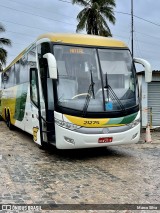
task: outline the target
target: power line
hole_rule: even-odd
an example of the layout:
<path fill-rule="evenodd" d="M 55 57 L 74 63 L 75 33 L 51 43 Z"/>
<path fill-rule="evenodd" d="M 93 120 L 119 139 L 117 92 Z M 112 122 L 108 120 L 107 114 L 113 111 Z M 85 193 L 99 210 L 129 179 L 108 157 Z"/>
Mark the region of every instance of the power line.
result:
<path fill-rule="evenodd" d="M 59 1 L 72 4 L 73 3 L 65 0 L 57 0 Z"/>
<path fill-rule="evenodd" d="M 156 45 L 157 47 L 158 43 L 156 42 L 155 44 L 152 40 L 152 43 L 147 41 L 142 40 L 144 41 L 140 40 L 139 40 L 139 42 L 148 44 L 149 45 L 153 45 L 151 46 Z M 136 34 L 136 31 L 135 32 Z"/>
<path fill-rule="evenodd" d="M 6 33 L 9 32 L 17 34 L 21 34 L 29 37 L 35 38 L 35 36 L 32 36 L 28 34 L 19 32 L 16 32 L 8 30 L 7 31 Z M 127 37 L 115 34 L 113 35 L 116 37 L 122 38 L 125 39 L 129 39 Z M 145 43 L 152 45 L 154 44 L 157 45 L 157 43 L 155 44 L 156 43 L 152 43 L 138 40 L 140 41 L 138 42 Z M 152 37 L 151 35 L 145 34 L 143 35 L 147 36 Z M 14 23 L 14 24 L 19 25 L 20 25 L 22 24 L 19 24 L 15 22 Z M 137 33 L 143 34 L 143 33 L 135 31 Z M 26 26 L 24 25 L 22 25 L 22 26 Z M 159 38 L 157 37 L 156 37 L 157 39 Z M 11 23 L 13 23 L 12 21 Z M 28 25 L 27 27 L 29 27 Z M 32 26 L 31 28 L 33 28 Z"/>
<path fill-rule="evenodd" d="M 50 18 L 43 16 L 38 15 L 28 12 L 12 8 L 2 5 L 0 5 L 0 6 L 13 10 L 21 12 L 28 14 L 32 14 L 31 15 L 47 19 L 52 20 L 54 21 L 63 23 L 75 26 L 76 25 L 72 24 L 58 20 Z M 158 26 L 159 28 L 160 26 L 160 24 L 158 24 L 149 20 L 147 20 L 143 18 L 136 15 L 133 15 L 135 17 L 142 20 L 154 25 Z M 118 13 L 126 15 L 131 15 L 130 13 L 122 12 L 118 11 L 114 11 L 117 13 Z M 25 25 L 23 25 L 27 27 L 34 28 L 42 30 L 41 28 L 33 27 Z M 73 4 L 72 3 L 64 0 L 58 0 L 60 1 L 69 3 Z M 74 17 L 64 15 L 67 17 L 73 18 Z M 23 4 L 26 5 L 30 7 L 32 7 L 27 4 Z M 37 8 L 35 9 L 39 9 L 41 8 Z M 17 1 L 12 1 L 15 2 Z M 8 22 L 10 21 L 5 21 Z"/>
<path fill-rule="evenodd" d="M 72 24 L 58 20 L 50 18 L 48 18 L 44 16 L 36 15 L 36 14 L 24 11 L 12 8 L 2 5 L 0 5 L 1 6 L 8 9 L 13 10 L 24 13 L 39 17 L 50 20 L 62 23 L 74 26 L 76 25 Z"/>
<path fill-rule="evenodd" d="M 28 34 L 17 32 L 7 30 L 6 34 L 8 32 L 9 32 L 17 34 L 21 34 L 29 37 L 35 38 L 35 36 L 32 36 Z"/>
<path fill-rule="evenodd" d="M 153 22 L 149 20 L 147 20 L 141 17 L 134 15 L 134 17 L 135 17 L 142 20 L 154 25 L 158 26 L 159 28 L 160 26 L 160 24 Z"/>
<path fill-rule="evenodd" d="M 136 31 L 136 33 L 141 34 L 146 36 L 151 37 L 158 39 L 160 39 L 160 37 L 158 37 L 151 35 L 140 32 Z"/>
<path fill-rule="evenodd" d="M 149 23 L 160 27 L 160 24 L 154 22 L 150 20 L 148 20 L 136 15 L 134 15 L 132 16 L 138 19 L 142 20 Z M 126 12 L 115 11 L 113 12 L 118 13 L 131 16 L 131 14 Z M 60 1 L 61 0 L 59 0 L 59 1 Z"/>
<path fill-rule="evenodd" d="M 14 44 L 23 45 L 27 45 L 25 43 L 13 42 L 12 41 L 13 46 Z M 29 45 L 28 44 L 28 46 L 29 46 Z"/>
<path fill-rule="evenodd" d="M 16 22 L 8 21 L 7 21 L 3 19 L 1 19 L 1 21 L 10 23 L 18 25 L 23 26 L 30 28 L 36 29 L 44 31 L 44 27 L 43 29 L 41 28 L 29 26 L 24 24 L 20 24 Z M 45 28 L 45 30 L 46 30 L 46 29 Z"/>
<path fill-rule="evenodd" d="M 118 13 L 131 16 L 131 14 L 126 12 L 115 11 L 113 12 Z"/>
<path fill-rule="evenodd" d="M 62 21 L 53 19 L 51 18 L 44 17 L 39 15 L 36 15 L 32 13 L 23 11 L 8 7 L 0 5 L 1 6 L 9 9 L 18 11 L 29 14 L 40 17 L 47 19 L 48 19 L 59 22 L 67 24 L 68 24 L 70 23 L 66 23 Z M 7 22 L 23 26 L 35 29 L 43 30 L 45 30 L 37 27 L 34 27 L 22 24 L 16 23 L 17 22 L 6 21 Z M 160 26 L 160 24 L 155 23 L 151 21 L 145 19 L 135 15 L 133 16 L 135 17 L 142 20 L 155 25 L 158 26 Z M 19 34 L 25 35 L 33 38 L 33 36 L 27 35 L 29 34 L 15 32 L 11 31 L 6 31 L 9 32 Z M 153 37 L 158 39 L 160 38 L 150 35 L 139 32 L 136 32 L 142 34 L 146 36 Z M 131 15 L 131 14 L 123 12 L 117 11 L 114 12 L 119 13 L 126 15 Z M 142 41 L 138 41 L 143 43 L 152 44 L 147 42 Z M 64 2 L 70 3 L 72 2 L 68 2 L 64 0 L 58 0 Z M 121 36 L 119 36 L 117 37 L 127 38 L 123 36 L 123 37 Z M 74 24 L 69 24 L 72 25 Z M 39 9 L 38 7 L 37 9 Z M 2 20 L 4 21 L 6 20 Z"/>
<path fill-rule="evenodd" d="M 160 24 L 154 22 L 143 18 L 136 15 L 132 15 L 135 17 L 142 20 L 152 24 L 160 27 Z M 113 12 L 118 13 L 131 16 L 131 14 L 126 12 L 116 11 Z M 71 3 L 71 4 L 73 3 L 63 0 L 58 0 L 62 2 Z"/>
<path fill-rule="evenodd" d="M 154 22 L 143 18 L 136 15 L 132 15 L 135 17 L 142 20 L 154 25 L 159 26 L 160 28 L 160 24 Z M 131 13 L 123 12 L 119 11 L 115 11 L 113 12 L 118 13 L 131 16 Z M 73 3 L 65 0 L 57 0 L 59 1 L 68 3 L 72 4 Z"/>
<path fill-rule="evenodd" d="M 9 1 L 17 3 L 20 3 L 20 5 L 24 5 L 31 8 L 35 8 L 41 10 L 43 10 L 44 11 L 44 9 L 43 8 L 39 8 L 36 6 L 37 7 L 33 7 L 33 5 L 28 4 L 24 3 L 26 4 L 23 3 L 11 0 L 7 0 Z M 74 18 L 70 16 L 69 16 L 59 13 L 58 13 L 54 11 L 54 13 L 55 14 L 61 15 L 62 17 L 62 15 L 67 17 L 70 18 Z M 53 12 L 49 11 L 50 10 L 45 10 L 45 13 L 46 12 L 52 13 L 53 15 Z"/>
<path fill-rule="evenodd" d="M 6 22 L 13 24 L 14 24 L 27 27 L 29 28 L 36 29 L 44 31 L 44 30 L 48 31 L 48 29 L 44 29 L 43 27 L 43 29 L 38 27 L 33 27 L 28 25 L 17 23 L 18 22 L 9 21 L 2 19 L 1 20 L 1 21 Z M 136 33 L 141 34 L 146 36 L 151 37 L 158 39 L 160 39 L 160 37 L 158 37 L 151 35 L 136 31 Z M 125 38 L 127 37 L 120 36 L 119 37 Z M 115 36 L 117 36 L 116 34 Z"/>
<path fill-rule="evenodd" d="M 127 37 L 115 34 L 114 33 L 114 37 L 120 37 L 118 38 L 129 39 Z"/>

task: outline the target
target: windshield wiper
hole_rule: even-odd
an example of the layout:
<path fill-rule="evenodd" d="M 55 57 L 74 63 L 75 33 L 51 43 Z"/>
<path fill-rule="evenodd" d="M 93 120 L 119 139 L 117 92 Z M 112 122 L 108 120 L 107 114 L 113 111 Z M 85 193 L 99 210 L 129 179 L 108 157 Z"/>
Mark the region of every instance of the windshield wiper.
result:
<path fill-rule="evenodd" d="M 116 100 L 119 105 L 124 112 L 126 110 L 124 106 L 121 102 L 120 100 L 115 93 L 112 88 L 108 83 L 108 80 L 107 71 L 105 75 L 106 79 L 105 78 L 106 82 L 106 86 L 104 87 L 106 90 L 107 94 L 107 98 L 108 100 L 107 101 L 109 102 L 109 98 L 110 96 L 112 100 Z"/>
<path fill-rule="evenodd" d="M 82 116 L 85 117 L 85 115 L 86 115 L 90 100 L 91 96 L 92 93 L 94 99 L 95 99 L 95 95 L 94 88 L 95 82 L 94 84 L 92 70 L 91 68 L 90 71 L 91 82 L 89 86 L 88 93 L 87 93 L 84 105 L 82 113 Z"/>

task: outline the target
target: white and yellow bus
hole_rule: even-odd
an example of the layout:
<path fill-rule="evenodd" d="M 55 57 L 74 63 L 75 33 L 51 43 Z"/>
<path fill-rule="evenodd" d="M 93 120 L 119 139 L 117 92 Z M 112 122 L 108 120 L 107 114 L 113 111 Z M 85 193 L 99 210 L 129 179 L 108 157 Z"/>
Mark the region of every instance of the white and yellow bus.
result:
<path fill-rule="evenodd" d="M 33 141 L 42 146 L 48 143 L 55 145 L 59 149 L 68 149 L 98 147 L 113 145 L 128 144 L 138 142 L 140 134 L 140 111 L 137 80 L 134 62 L 144 65 L 146 81 L 150 83 L 152 75 L 150 64 L 146 61 L 142 59 L 133 59 L 127 46 L 123 42 L 110 38 L 89 35 L 67 34 L 53 34 L 51 33 L 42 35 L 32 44 L 16 57 L 13 61 L 2 73 L 2 115 L 7 124 L 10 129 L 15 126 L 33 135 Z"/>

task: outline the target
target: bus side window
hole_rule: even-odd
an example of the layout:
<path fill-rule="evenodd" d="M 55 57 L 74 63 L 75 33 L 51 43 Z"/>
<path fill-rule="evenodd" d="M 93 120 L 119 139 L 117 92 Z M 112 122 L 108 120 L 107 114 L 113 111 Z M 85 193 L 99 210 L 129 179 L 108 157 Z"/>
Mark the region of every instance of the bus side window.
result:
<path fill-rule="evenodd" d="M 28 54 L 27 53 L 24 55 L 23 56 L 20 60 L 20 71 L 19 76 L 20 74 L 19 80 L 20 78 L 20 83 L 24 83 L 29 81 L 29 76 L 28 61 Z"/>
<path fill-rule="evenodd" d="M 5 88 L 9 88 L 10 75 L 11 69 L 10 67 L 5 73 L 4 77 L 5 81 Z"/>
<path fill-rule="evenodd" d="M 37 106 L 38 106 L 38 91 L 37 86 L 38 80 L 37 69 L 35 68 L 31 68 L 30 71 L 30 93 L 32 102 Z"/>
<path fill-rule="evenodd" d="M 6 83 L 6 87 L 4 88 L 9 88 L 15 85 L 15 72 L 14 65 L 11 65 L 13 66 L 9 68 L 6 72 L 6 78 L 7 76 Z"/>
<path fill-rule="evenodd" d="M 15 85 L 20 84 L 20 61 L 17 61 L 15 65 Z"/>
<path fill-rule="evenodd" d="M 8 77 L 6 73 L 7 72 L 3 73 L 2 74 L 2 78 L 3 88 L 6 89 L 7 87 L 6 88 Z"/>

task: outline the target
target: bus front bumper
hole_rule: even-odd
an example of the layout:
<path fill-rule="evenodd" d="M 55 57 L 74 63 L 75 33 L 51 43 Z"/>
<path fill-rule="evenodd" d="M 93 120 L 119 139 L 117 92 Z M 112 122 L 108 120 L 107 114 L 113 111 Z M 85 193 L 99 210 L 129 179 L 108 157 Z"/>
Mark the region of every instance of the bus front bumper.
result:
<path fill-rule="evenodd" d="M 105 134 L 84 134 L 69 130 L 59 126 L 56 123 L 55 127 L 56 133 L 56 147 L 59 149 L 75 149 L 84 148 L 103 147 L 116 145 L 120 145 L 136 143 L 139 141 L 140 135 L 140 124 L 124 132 L 115 133 Z M 99 143 L 99 139 L 102 138 L 112 138 L 112 142 Z"/>

